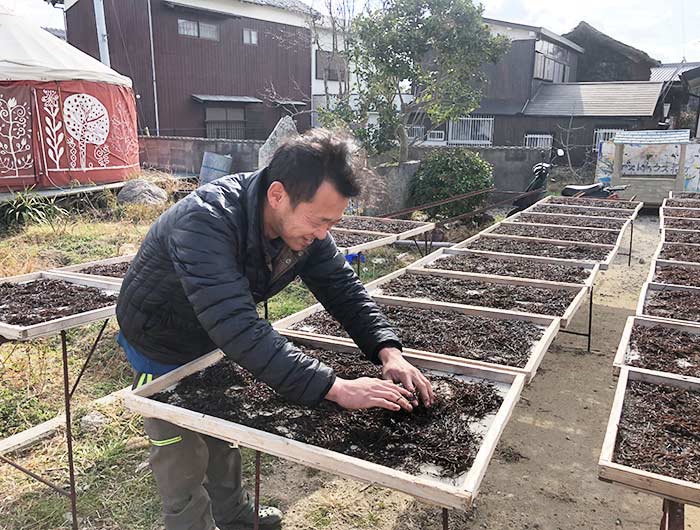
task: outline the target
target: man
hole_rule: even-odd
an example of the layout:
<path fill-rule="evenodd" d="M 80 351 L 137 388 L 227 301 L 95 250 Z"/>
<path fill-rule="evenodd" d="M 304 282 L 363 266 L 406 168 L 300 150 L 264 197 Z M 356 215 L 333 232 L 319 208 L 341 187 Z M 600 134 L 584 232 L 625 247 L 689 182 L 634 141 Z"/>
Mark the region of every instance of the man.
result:
<path fill-rule="evenodd" d="M 117 316 L 121 331 L 118 339 L 135 371 L 135 388 L 218 347 L 225 354 L 291 401 L 312 407 L 325 398 L 347 409 L 380 408 L 411 411 L 419 396 L 429 406 L 433 397 L 429 381 L 402 357 L 400 341 L 337 248 L 328 230 L 340 220 L 350 198 L 360 192 L 353 168 L 351 144 L 324 130 L 315 130 L 280 147 L 268 167 L 255 173 L 226 176 L 200 188 L 165 212 L 151 227 L 123 282 L 117 306 Z M 144 425 L 151 442 L 150 462 L 162 500 L 166 530 L 224 530 L 235 524 L 253 524 L 254 506 L 242 487 L 240 452 L 225 442 L 187 430 L 161 420 L 145 418 Z M 330 368 L 304 354 L 272 329 L 270 324 L 258 316 L 255 305 L 277 293 L 298 276 L 343 326 L 370 360 L 383 365 L 384 380 L 368 378 L 346 380 L 336 377 Z M 260 508 L 260 525 L 269 527 L 279 525 L 282 513 L 272 507 Z"/>

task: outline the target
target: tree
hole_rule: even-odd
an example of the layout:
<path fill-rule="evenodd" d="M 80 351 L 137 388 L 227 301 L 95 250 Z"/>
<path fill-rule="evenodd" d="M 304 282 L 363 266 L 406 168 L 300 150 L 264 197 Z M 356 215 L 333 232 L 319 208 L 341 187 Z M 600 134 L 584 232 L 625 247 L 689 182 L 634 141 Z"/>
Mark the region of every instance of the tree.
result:
<path fill-rule="evenodd" d="M 484 81 L 483 64 L 498 62 L 509 46 L 506 37 L 493 36 L 482 20 L 482 7 L 474 5 L 471 0 L 383 0 L 381 7 L 362 14 L 355 19 L 352 46 L 352 58 L 357 71 L 360 104 L 355 117 L 361 122 L 370 111 L 379 115 L 378 132 L 389 136 L 400 146 L 399 161 L 406 161 L 409 144 L 407 128 L 427 117 L 434 128 L 451 119 L 467 115 L 478 106 Z"/>

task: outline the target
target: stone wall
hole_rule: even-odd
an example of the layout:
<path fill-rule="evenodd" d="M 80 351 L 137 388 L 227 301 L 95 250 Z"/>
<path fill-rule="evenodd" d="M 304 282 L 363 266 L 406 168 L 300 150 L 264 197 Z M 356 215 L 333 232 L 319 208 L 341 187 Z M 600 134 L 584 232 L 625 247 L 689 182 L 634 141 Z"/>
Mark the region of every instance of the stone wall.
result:
<path fill-rule="evenodd" d="M 504 191 L 523 191 L 532 179 L 532 166 L 542 160 L 542 150 L 536 148 L 503 146 L 499 147 L 469 148 L 471 150 L 478 153 L 481 157 L 492 165 L 494 169 L 494 181 L 496 189 Z M 412 147 L 409 152 L 410 158 L 419 160 L 424 158 L 431 149 L 445 149 L 441 147 Z"/>
<path fill-rule="evenodd" d="M 152 168 L 179 174 L 198 175 L 199 173 L 204 152 L 208 151 L 223 155 L 232 155 L 232 173 L 257 170 L 258 160 L 258 151 L 264 142 L 252 140 L 234 140 L 181 137 L 168 137 L 140 136 L 139 141 L 141 166 Z"/>

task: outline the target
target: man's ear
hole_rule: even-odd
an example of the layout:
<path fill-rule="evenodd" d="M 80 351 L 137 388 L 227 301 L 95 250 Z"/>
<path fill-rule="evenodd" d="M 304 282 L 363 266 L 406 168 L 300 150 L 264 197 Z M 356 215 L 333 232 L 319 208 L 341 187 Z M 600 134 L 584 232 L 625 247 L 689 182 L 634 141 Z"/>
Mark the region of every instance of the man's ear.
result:
<path fill-rule="evenodd" d="M 283 184 L 278 181 L 272 182 L 267 191 L 267 196 L 268 204 L 274 209 L 279 208 L 288 198 L 286 191 Z"/>

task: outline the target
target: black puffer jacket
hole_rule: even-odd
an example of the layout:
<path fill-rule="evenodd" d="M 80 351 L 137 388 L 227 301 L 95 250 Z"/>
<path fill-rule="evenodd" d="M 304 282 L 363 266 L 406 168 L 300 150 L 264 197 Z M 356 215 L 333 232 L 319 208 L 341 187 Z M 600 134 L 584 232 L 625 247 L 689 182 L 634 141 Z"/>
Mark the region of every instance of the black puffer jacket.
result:
<path fill-rule="evenodd" d="M 311 405 L 321 402 L 336 378 L 326 365 L 304 355 L 291 343 L 277 333 L 266 320 L 259 318 L 255 304 L 275 295 L 298 275 L 316 297 L 345 328 L 367 356 L 376 363 L 380 346 L 392 344 L 400 347 L 400 341 L 336 246 L 330 235 L 301 252 L 290 254 L 287 269 L 273 277 L 263 248 L 262 209 L 265 193 L 262 188 L 263 172 L 228 176 L 201 187 L 165 212 L 151 227 L 123 282 L 116 312 L 121 331 L 129 343 L 149 358 L 167 364 L 184 364 L 218 347 L 228 356 L 291 401 Z"/>

